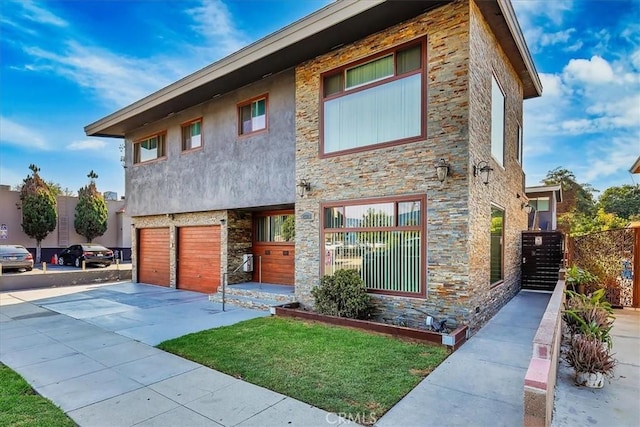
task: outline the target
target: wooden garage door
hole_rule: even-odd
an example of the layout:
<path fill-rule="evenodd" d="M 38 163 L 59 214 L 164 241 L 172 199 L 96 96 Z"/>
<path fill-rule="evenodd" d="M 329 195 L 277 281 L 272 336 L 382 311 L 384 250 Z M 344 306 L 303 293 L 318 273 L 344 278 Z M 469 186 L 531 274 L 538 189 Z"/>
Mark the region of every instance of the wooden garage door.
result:
<path fill-rule="evenodd" d="M 169 268 L 169 228 L 143 228 L 139 229 L 138 240 L 138 259 L 137 263 L 138 273 L 138 282 L 163 286 L 169 286 L 170 281 Z"/>
<path fill-rule="evenodd" d="M 178 229 L 178 255 L 177 288 L 206 293 L 215 293 L 220 283 L 220 226 L 195 226 L 193 227 L 182 227 Z"/>

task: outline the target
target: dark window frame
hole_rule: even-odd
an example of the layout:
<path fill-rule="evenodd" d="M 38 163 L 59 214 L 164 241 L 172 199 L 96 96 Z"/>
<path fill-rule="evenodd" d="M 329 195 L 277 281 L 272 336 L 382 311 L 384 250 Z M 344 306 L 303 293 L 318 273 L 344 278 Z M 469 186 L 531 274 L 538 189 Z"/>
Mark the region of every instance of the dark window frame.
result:
<path fill-rule="evenodd" d="M 491 279 L 491 267 L 493 252 L 491 247 L 492 245 L 491 222 L 490 225 L 490 243 L 489 272 L 490 278 L 489 282 L 491 288 L 497 287 L 504 283 L 505 267 L 505 244 L 506 218 L 506 210 L 504 207 L 491 203 L 491 211 L 498 210 L 502 212 L 502 228 L 501 232 L 500 255 L 500 268 L 501 270 L 500 279 L 492 282 Z M 490 213 L 490 222 L 493 217 Z"/>
<path fill-rule="evenodd" d="M 426 298 L 427 294 L 427 199 L 425 194 L 416 194 L 412 195 L 390 196 L 378 198 L 371 198 L 352 200 L 348 200 L 325 202 L 320 204 L 320 238 L 321 260 L 325 250 L 325 233 L 366 232 L 387 231 L 391 232 L 396 231 L 420 231 L 420 291 L 416 293 L 411 292 L 391 291 L 367 288 L 368 293 L 393 296 L 402 296 L 409 297 Z M 382 203 L 394 203 L 394 214 L 395 222 L 393 226 L 371 227 L 351 227 L 325 228 L 325 208 L 343 207 L 343 211 L 348 206 L 358 206 L 370 204 L 380 204 Z M 405 202 L 412 202 L 417 201 L 421 202 L 420 221 L 419 225 L 410 225 L 398 226 L 398 204 Z M 320 277 L 325 276 L 325 263 L 320 261 Z"/>
<path fill-rule="evenodd" d="M 203 127 L 203 117 L 199 117 L 194 119 L 181 123 L 180 127 L 181 129 L 181 152 L 185 153 L 188 152 L 197 151 L 203 149 L 204 144 Z M 185 142 L 184 134 L 185 128 L 190 126 L 200 121 L 200 134 L 201 142 L 199 146 L 195 147 L 185 148 Z"/>
<path fill-rule="evenodd" d="M 243 101 L 237 104 L 236 110 L 237 116 L 237 134 L 239 138 L 255 135 L 261 133 L 268 132 L 269 128 L 269 93 L 264 93 L 262 94 Z M 260 129 L 254 130 L 247 132 L 243 132 L 242 111 L 242 107 L 250 106 L 254 103 L 263 99 L 265 100 L 265 127 Z"/>
<path fill-rule="evenodd" d="M 427 132 L 426 117 L 427 107 L 426 103 L 427 81 L 427 36 L 420 37 L 335 68 L 320 74 L 319 103 L 319 158 L 326 158 L 367 151 L 420 141 L 426 139 Z M 417 74 L 421 74 L 421 106 L 420 135 L 390 141 L 386 141 L 361 147 L 352 148 L 326 153 L 324 146 L 324 103 L 342 97 L 363 91 Z M 389 55 L 391 52 L 394 57 L 394 75 L 389 77 L 375 80 L 369 83 L 346 88 L 346 71 L 353 68 L 376 60 Z M 410 48 L 415 45 L 421 45 L 420 57 L 421 63 L 418 69 L 398 74 L 397 52 Z M 325 79 L 338 74 L 342 75 L 341 81 L 342 89 L 338 92 L 325 96 Z"/>
<path fill-rule="evenodd" d="M 167 131 L 165 130 L 163 131 L 157 132 L 135 140 L 132 147 L 133 155 L 133 166 L 147 164 L 167 159 Z M 143 161 L 139 161 L 140 155 L 139 148 L 141 144 L 155 137 L 159 138 L 158 139 L 158 146 L 162 145 L 162 155 L 159 155 L 155 158 Z"/>

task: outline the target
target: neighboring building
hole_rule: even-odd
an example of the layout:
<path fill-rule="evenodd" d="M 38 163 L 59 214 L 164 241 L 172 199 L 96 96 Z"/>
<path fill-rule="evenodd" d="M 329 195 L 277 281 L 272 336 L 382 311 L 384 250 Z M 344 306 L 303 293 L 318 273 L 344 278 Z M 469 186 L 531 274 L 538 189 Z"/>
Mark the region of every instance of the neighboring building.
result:
<path fill-rule="evenodd" d="M 520 204 L 525 192 L 522 165 L 522 100 L 541 95 L 541 84 L 509 1 L 338 1 L 197 72 L 86 127 L 86 135 L 125 138 L 127 211 L 133 218 L 134 281 L 215 293 L 224 272 L 231 272 L 243 263 L 243 254 L 254 254 L 254 272 L 230 275 L 230 283 L 252 280 L 292 285 L 299 302 L 312 304 L 311 291 L 322 276 L 340 268 L 358 268 L 388 321 L 402 316 L 411 325 L 423 321 L 426 313 L 475 327 L 487 321 L 520 287 L 521 231 L 527 228 L 527 217 Z M 441 158 L 450 167 L 444 183 L 437 180 L 436 165 Z"/>
<path fill-rule="evenodd" d="M 632 167 L 631 166 L 630 173 L 635 174 L 640 174 L 640 158 L 639 156 Z"/>
<path fill-rule="evenodd" d="M 529 230 L 555 231 L 557 228 L 557 204 L 562 202 L 562 194 L 561 185 L 556 185 L 527 187 L 525 191 L 531 205 L 533 209 L 529 215 L 528 226 Z"/>
<path fill-rule="evenodd" d="M 42 261 L 49 262 L 53 255 L 59 253 L 61 249 L 73 244 L 86 242 L 86 238 L 76 233 L 74 227 L 75 209 L 79 198 L 68 196 L 57 196 L 57 202 L 58 224 L 55 230 L 48 234 L 42 242 Z M 20 199 L 18 191 L 11 191 L 8 186 L 0 186 L 0 225 L 6 232 L 0 238 L 0 244 L 16 244 L 23 245 L 34 253 L 36 241 L 24 233 L 22 229 L 22 215 L 19 209 Z M 94 242 L 115 250 L 122 251 L 125 260 L 131 259 L 131 219 L 125 212 L 125 200 L 118 201 L 107 201 L 108 213 L 108 222 L 107 229 L 104 235 L 94 239 Z"/>

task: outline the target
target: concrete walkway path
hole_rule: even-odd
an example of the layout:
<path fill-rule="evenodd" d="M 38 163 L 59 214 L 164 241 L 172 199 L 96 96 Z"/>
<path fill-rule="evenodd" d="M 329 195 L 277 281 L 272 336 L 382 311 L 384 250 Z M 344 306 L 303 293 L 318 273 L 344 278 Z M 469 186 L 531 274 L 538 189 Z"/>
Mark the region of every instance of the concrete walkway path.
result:
<path fill-rule="evenodd" d="M 234 378 L 152 347 L 159 342 L 188 333 L 234 323 L 267 314 L 260 312 L 229 307 L 230 311 L 222 312 L 220 306 L 210 302 L 206 295 L 153 286 L 126 283 L 122 284 L 62 288 L 0 293 L 0 361 L 20 374 L 42 395 L 50 399 L 81 426 L 260 426 L 283 425 L 317 426 L 338 425 L 344 420 L 310 405 Z"/>
<path fill-rule="evenodd" d="M 506 305 L 477 333 L 424 380 L 375 424 L 379 427 L 414 426 L 456 426 L 473 427 L 519 426 L 523 425 L 523 393 L 524 379 L 532 354 L 532 342 L 541 319 L 550 298 L 550 294 L 522 291 Z"/>
<path fill-rule="evenodd" d="M 611 333 L 613 341 L 613 349 L 614 357 L 618 362 L 612 378 L 606 382 L 603 389 L 594 389 L 576 386 L 574 380 L 574 370 L 561 358 L 559 366 L 555 395 L 554 410 L 552 426 L 559 427 L 587 426 L 592 425 L 626 427 L 635 427 L 640 426 L 640 310 L 628 309 L 613 310 L 616 317 Z"/>

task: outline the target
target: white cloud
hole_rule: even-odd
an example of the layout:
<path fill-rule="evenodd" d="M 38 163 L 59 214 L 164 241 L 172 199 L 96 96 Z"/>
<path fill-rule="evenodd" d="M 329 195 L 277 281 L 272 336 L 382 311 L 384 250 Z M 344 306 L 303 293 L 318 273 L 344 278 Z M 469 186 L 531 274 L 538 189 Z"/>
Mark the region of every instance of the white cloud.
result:
<path fill-rule="evenodd" d="M 25 51 L 35 59 L 37 63 L 26 65 L 35 70 L 50 70 L 65 77 L 83 87 L 92 91 L 98 96 L 116 106 L 121 107 L 145 96 L 167 84 L 176 78 L 172 66 L 157 67 L 157 62 L 152 59 L 139 59 L 125 57 L 100 48 L 83 46 L 76 42 L 69 42 L 59 54 L 36 47 L 26 48 Z M 162 71 L 151 72 L 158 69 Z"/>
<path fill-rule="evenodd" d="M 585 182 L 591 182 L 614 174 L 622 170 L 628 170 L 636 157 L 640 152 L 640 146 L 637 137 L 629 136 L 623 136 L 610 139 L 598 139 L 590 142 L 585 161 L 582 168 L 582 174 Z"/>
<path fill-rule="evenodd" d="M 590 60 L 582 59 L 571 59 L 563 71 L 566 79 L 570 80 L 575 79 L 587 84 L 599 84 L 608 83 L 614 80 L 614 73 L 612 68 L 608 61 L 599 56 L 593 56 Z"/>
<path fill-rule="evenodd" d="M 194 24 L 190 27 L 206 41 L 200 46 L 195 49 L 199 51 L 209 60 L 213 61 L 236 51 L 248 44 L 248 39 L 234 24 L 235 19 L 224 2 L 220 0 L 202 0 L 198 6 L 186 10 L 184 13 L 193 19 Z"/>
<path fill-rule="evenodd" d="M 26 148 L 26 149 L 47 150 L 50 148 L 47 143 L 44 137 L 29 127 L 18 123 L 6 117 L 0 117 L 0 141 L 10 144 Z"/>
<path fill-rule="evenodd" d="M 89 151 L 102 150 L 108 147 L 105 141 L 98 139 L 86 139 L 88 140 L 76 141 L 71 143 L 67 145 L 67 149 L 74 151 Z"/>
<path fill-rule="evenodd" d="M 562 23 L 565 15 L 573 10 L 574 6 L 572 0 L 549 1 L 515 0 L 513 0 L 512 3 L 517 13 L 519 20 L 529 22 L 536 18 L 543 18 L 541 19 L 557 26 Z"/>
<path fill-rule="evenodd" d="M 69 25 L 65 20 L 57 16 L 53 13 L 35 4 L 35 2 L 28 0 L 24 0 L 13 3 L 20 5 L 23 10 L 22 16 L 27 19 L 36 23 L 47 24 L 58 27 L 65 27 Z"/>

